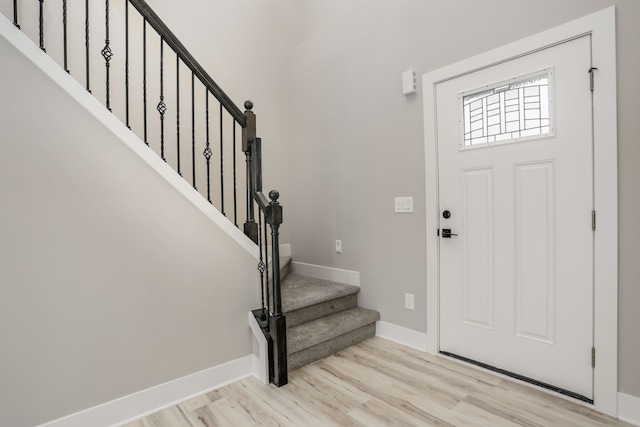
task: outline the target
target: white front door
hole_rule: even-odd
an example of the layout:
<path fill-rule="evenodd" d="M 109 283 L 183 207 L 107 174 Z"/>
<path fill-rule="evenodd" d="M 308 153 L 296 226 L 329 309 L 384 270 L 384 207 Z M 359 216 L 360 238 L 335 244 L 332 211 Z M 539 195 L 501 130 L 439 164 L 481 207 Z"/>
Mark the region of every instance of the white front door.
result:
<path fill-rule="evenodd" d="M 591 93 L 589 81 L 591 58 L 590 35 L 564 43 L 436 84 L 436 96 L 439 206 L 440 210 L 440 351 L 475 361 L 577 394 L 587 399 L 593 399 L 593 374 L 591 356 L 593 344 L 593 149 Z"/>

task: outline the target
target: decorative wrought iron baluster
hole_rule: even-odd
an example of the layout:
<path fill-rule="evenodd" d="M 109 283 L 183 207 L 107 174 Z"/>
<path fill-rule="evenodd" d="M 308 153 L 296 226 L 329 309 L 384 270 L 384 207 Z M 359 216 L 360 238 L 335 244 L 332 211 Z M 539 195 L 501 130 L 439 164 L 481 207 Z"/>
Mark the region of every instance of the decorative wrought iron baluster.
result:
<path fill-rule="evenodd" d="M 233 192 L 234 214 L 234 223 L 238 228 L 237 213 L 237 183 L 236 170 L 237 172 L 236 163 L 236 123 L 234 118 L 232 116 L 233 130 Z"/>
<path fill-rule="evenodd" d="M 85 44 L 86 78 L 86 90 L 91 94 L 90 81 L 90 17 L 89 0 L 85 0 Z"/>
<path fill-rule="evenodd" d="M 268 282 L 265 282 L 264 277 L 264 273 L 268 267 L 267 266 L 264 261 L 263 254 L 262 227 L 262 220 L 263 216 L 260 212 L 258 220 L 258 235 L 259 257 L 258 270 L 260 274 L 261 290 L 262 300 L 262 304 L 263 312 L 267 309 L 265 314 L 269 312 L 270 307 L 269 306 L 270 302 Z M 266 229 L 266 222 L 265 224 L 265 231 Z"/>
<path fill-rule="evenodd" d="M 129 93 L 129 0 L 124 0 L 125 4 L 125 116 L 126 126 L 131 130 L 130 121 Z"/>
<path fill-rule="evenodd" d="M 106 108 L 110 111 L 112 111 L 110 104 L 110 61 L 113 56 L 113 53 L 110 47 L 109 30 L 110 25 L 109 24 L 109 0 L 105 0 L 105 45 L 101 52 L 102 55 L 105 60 L 105 84 Z"/>
<path fill-rule="evenodd" d="M 46 52 L 45 46 L 44 43 L 44 0 L 39 0 L 39 44 L 41 49 L 45 52 Z"/>
<path fill-rule="evenodd" d="M 147 146 L 149 146 L 148 137 L 148 131 L 147 108 L 147 56 L 146 52 L 147 48 L 147 35 L 146 37 L 147 29 L 147 22 L 146 17 L 143 21 L 143 129 L 144 141 Z"/>
<path fill-rule="evenodd" d="M 64 70 L 68 73 L 70 72 L 68 68 L 68 42 L 67 19 L 67 0 L 63 0 L 63 44 L 63 54 Z"/>
<path fill-rule="evenodd" d="M 219 152 L 220 160 L 220 174 L 221 178 L 220 182 L 221 198 L 221 211 L 224 216 L 226 216 L 224 198 L 224 173 L 223 169 L 224 165 L 223 137 L 223 107 L 220 103 L 219 114 L 220 140 L 220 154 Z"/>
<path fill-rule="evenodd" d="M 268 234 L 267 219 L 266 215 L 261 210 L 259 217 L 264 217 L 264 234 L 263 239 L 265 250 L 265 257 L 267 260 L 267 265 L 265 271 L 265 281 L 267 288 L 267 299 L 269 294 L 269 274 L 268 261 L 269 257 L 268 250 Z M 269 303 L 270 311 L 276 304 L 271 304 L 270 300 Z M 273 260 L 272 265 L 273 267 Z"/>
<path fill-rule="evenodd" d="M 13 3 L 13 24 L 18 28 L 20 28 L 20 26 L 18 22 L 18 7 L 17 0 L 14 0 Z"/>
<path fill-rule="evenodd" d="M 161 155 L 162 160 L 166 161 L 164 153 L 164 118 L 167 108 L 164 102 L 164 66 L 163 53 L 164 39 L 165 38 L 161 37 L 160 42 L 160 101 L 157 106 L 157 110 L 160 115 L 160 133 Z"/>
<path fill-rule="evenodd" d="M 210 159 L 212 155 L 212 151 L 210 147 L 209 128 L 209 91 L 205 88 L 205 106 L 206 128 L 206 146 L 203 152 L 203 154 L 206 159 L 207 188 L 207 198 L 210 203 L 212 203 L 211 199 L 210 190 Z"/>
<path fill-rule="evenodd" d="M 178 54 L 176 54 L 176 132 L 177 154 L 177 171 L 180 176 L 182 176 L 181 170 L 180 151 L 180 79 L 179 75 L 180 63 L 180 59 Z"/>
<path fill-rule="evenodd" d="M 192 130 L 192 180 L 193 188 L 197 190 L 196 181 L 196 170 L 195 143 L 196 139 L 195 134 L 195 74 L 196 73 L 192 72 L 191 87 L 191 98 L 192 104 L 191 108 L 192 114 L 191 126 Z"/>

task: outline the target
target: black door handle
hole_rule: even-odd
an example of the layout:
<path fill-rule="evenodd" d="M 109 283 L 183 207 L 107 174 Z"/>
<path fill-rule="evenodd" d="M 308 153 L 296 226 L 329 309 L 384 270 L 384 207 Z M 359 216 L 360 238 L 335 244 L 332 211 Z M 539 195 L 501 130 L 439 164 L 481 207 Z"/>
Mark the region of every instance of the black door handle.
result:
<path fill-rule="evenodd" d="M 450 238 L 453 236 L 458 236 L 458 234 L 455 234 L 451 232 L 451 229 L 442 229 L 442 237 L 445 238 Z"/>

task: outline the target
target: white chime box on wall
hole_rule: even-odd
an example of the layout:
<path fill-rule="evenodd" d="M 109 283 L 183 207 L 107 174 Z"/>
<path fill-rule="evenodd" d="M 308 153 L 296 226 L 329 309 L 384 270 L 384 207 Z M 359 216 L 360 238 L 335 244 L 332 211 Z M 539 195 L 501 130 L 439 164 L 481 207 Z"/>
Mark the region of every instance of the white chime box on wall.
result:
<path fill-rule="evenodd" d="M 403 89 L 403 95 L 407 95 L 416 93 L 416 73 L 415 69 L 411 69 L 402 73 Z"/>

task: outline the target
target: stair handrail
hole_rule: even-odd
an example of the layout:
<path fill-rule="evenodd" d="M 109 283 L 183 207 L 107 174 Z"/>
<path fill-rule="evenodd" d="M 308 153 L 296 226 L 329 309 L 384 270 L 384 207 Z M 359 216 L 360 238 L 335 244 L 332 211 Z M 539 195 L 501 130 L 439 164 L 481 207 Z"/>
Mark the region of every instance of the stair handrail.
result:
<path fill-rule="evenodd" d="M 145 0 L 129 0 L 130 4 L 135 7 L 151 26 L 164 40 L 174 51 L 187 66 L 200 80 L 216 98 L 243 128 L 246 126 L 245 117 L 241 110 L 210 76 L 155 12 L 151 8 Z"/>

